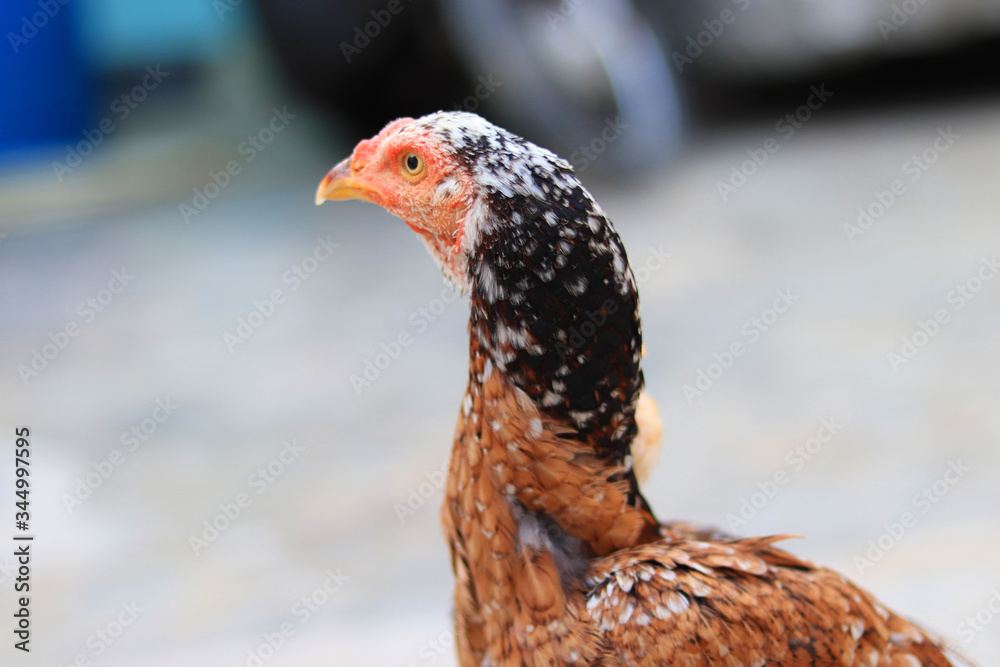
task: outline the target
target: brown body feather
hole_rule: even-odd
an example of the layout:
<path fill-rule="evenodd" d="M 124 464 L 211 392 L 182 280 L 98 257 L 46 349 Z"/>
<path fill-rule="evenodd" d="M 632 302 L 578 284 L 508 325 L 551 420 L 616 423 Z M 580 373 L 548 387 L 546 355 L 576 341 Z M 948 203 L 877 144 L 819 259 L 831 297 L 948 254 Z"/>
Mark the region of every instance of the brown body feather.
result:
<path fill-rule="evenodd" d="M 949 667 L 966 664 L 921 628 L 885 609 L 871 596 L 835 572 L 816 566 L 772 546 L 780 537 L 734 539 L 684 524 L 658 525 L 650 513 L 627 503 L 627 487 L 615 468 L 604 464 L 573 437 L 570 429 L 545 419 L 521 391 L 493 370 L 482 384 L 472 382 L 457 430 L 442 516 L 457 579 L 455 598 L 460 665 L 502 667 L 574 665 L 601 666 L 645 666 L 917 667 Z M 563 533 L 578 545 L 579 571 L 560 567 L 556 538 Z M 525 512 L 542 513 L 555 519 L 548 536 L 524 535 Z"/>

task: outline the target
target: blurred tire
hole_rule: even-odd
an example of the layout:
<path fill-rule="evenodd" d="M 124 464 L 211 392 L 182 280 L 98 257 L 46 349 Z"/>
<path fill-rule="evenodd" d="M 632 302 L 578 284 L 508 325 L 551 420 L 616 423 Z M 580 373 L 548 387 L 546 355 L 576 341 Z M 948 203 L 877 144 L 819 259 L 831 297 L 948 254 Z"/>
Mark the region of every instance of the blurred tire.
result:
<path fill-rule="evenodd" d="M 450 34 L 474 76 L 492 76 L 501 83 L 491 102 L 509 125 L 569 158 L 579 172 L 591 167 L 605 175 L 626 178 L 670 159 L 681 140 L 682 107 L 679 89 L 657 34 L 628 0 L 439 0 Z"/>

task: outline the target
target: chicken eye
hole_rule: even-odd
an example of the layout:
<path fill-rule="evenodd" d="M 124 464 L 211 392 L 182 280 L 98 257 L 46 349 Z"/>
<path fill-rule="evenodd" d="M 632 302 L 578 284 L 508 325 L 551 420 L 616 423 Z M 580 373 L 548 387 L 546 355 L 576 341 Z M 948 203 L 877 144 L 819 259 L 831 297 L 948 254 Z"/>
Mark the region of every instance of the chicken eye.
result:
<path fill-rule="evenodd" d="M 403 167 L 407 174 L 413 176 L 420 174 L 424 169 L 424 162 L 422 158 L 415 153 L 408 153 L 404 158 L 403 163 Z"/>

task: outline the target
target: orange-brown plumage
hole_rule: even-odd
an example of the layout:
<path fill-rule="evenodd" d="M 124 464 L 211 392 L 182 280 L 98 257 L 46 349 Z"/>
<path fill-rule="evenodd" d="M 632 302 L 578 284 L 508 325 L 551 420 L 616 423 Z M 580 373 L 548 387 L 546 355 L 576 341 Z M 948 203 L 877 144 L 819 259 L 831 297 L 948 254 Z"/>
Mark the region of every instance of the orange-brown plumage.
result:
<path fill-rule="evenodd" d="M 737 539 L 680 523 L 660 525 L 639 492 L 630 449 L 637 436 L 636 411 L 642 385 L 637 295 L 624 251 L 612 225 L 563 160 L 470 114 L 443 112 L 419 119 L 397 119 L 333 169 L 321 185 L 316 199 L 363 198 L 386 207 L 416 230 L 449 279 L 470 294 L 470 377 L 454 441 L 441 517 L 456 577 L 455 614 L 458 661 L 463 667 L 612 666 L 948 667 L 971 664 L 834 572 L 815 566 L 773 546 L 779 537 Z M 659 426 L 646 407 L 643 449 Z"/>

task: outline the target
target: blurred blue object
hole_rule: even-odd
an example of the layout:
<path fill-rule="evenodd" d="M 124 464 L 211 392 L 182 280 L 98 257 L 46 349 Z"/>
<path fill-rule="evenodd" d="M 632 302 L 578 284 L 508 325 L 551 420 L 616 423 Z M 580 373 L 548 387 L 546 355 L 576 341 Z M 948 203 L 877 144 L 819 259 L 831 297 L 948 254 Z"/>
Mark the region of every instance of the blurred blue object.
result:
<path fill-rule="evenodd" d="M 0 24 L 6 27 L 0 60 L 0 153 L 24 150 L 55 143 L 64 143 L 77 137 L 91 122 L 93 89 L 88 65 L 81 51 L 77 32 L 76 9 L 71 2 L 56 0 L 6 0 L 0 7 Z"/>
<path fill-rule="evenodd" d="M 254 9 L 242 0 L 219 0 L 213 3 L 202 0 L 174 0 L 168 3 L 157 0 L 69 0 L 80 3 L 81 34 L 87 54 L 99 69 L 109 71 L 141 71 L 147 66 L 156 64 L 197 63 L 220 59 L 232 53 L 237 37 L 248 30 Z"/>

